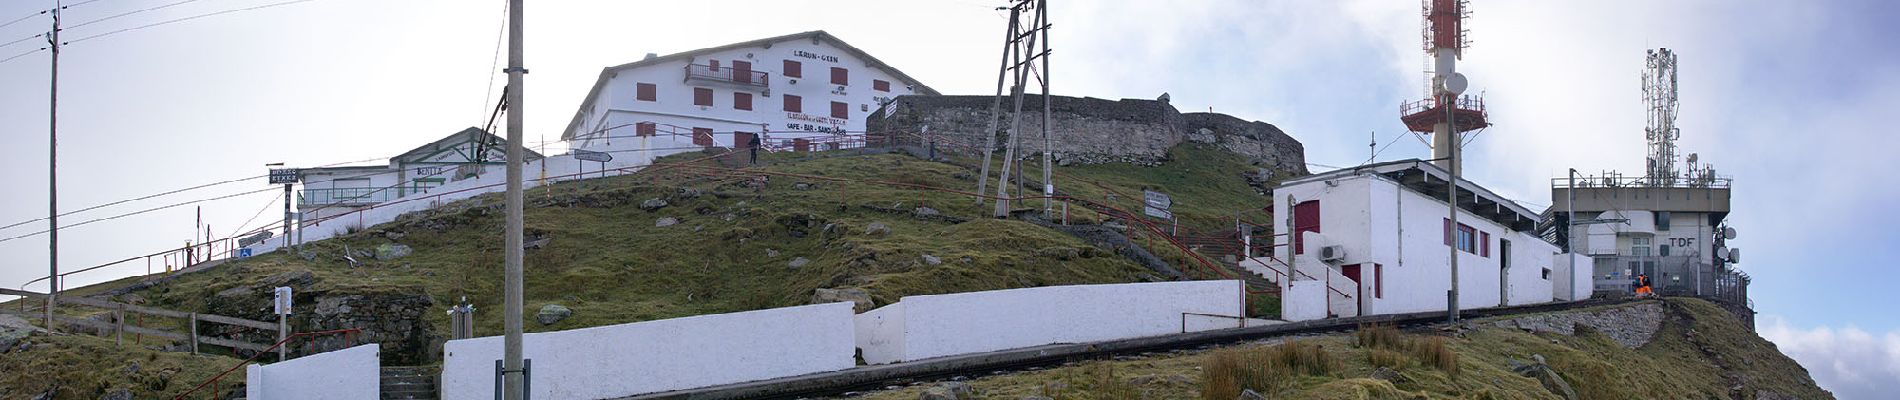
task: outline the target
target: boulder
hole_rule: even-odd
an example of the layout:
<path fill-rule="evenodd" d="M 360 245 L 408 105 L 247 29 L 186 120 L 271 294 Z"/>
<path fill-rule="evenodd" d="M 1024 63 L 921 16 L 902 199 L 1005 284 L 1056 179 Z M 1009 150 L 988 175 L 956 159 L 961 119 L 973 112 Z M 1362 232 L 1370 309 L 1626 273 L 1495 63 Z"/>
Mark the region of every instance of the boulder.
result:
<path fill-rule="evenodd" d="M 673 217 L 664 217 L 656 220 L 654 227 L 666 227 L 675 225 L 680 222 L 677 218 Z"/>
<path fill-rule="evenodd" d="M 780 254 L 780 252 L 774 249 L 766 249 L 766 254 L 768 258 L 777 258 Z"/>
<path fill-rule="evenodd" d="M 657 198 L 653 198 L 644 201 L 639 204 L 640 209 L 651 212 L 670 205 L 667 201 Z"/>
<path fill-rule="evenodd" d="M 32 325 L 23 318 L 15 315 L 7 314 L 0 314 L 0 351 L 14 348 L 16 344 L 20 343 L 30 336 L 34 332 L 42 330 Z"/>
<path fill-rule="evenodd" d="M 696 198 L 701 196 L 702 192 L 696 188 L 687 187 L 679 189 L 679 197 L 684 198 Z"/>
<path fill-rule="evenodd" d="M 1546 363 L 1542 355 L 1534 354 L 1532 363 L 1525 364 L 1513 360 L 1513 371 L 1521 375 L 1537 379 L 1546 390 L 1559 397 L 1568 400 L 1574 400 L 1579 398 L 1573 388 L 1556 372 Z"/>
<path fill-rule="evenodd" d="M 814 189 L 815 185 L 807 183 L 800 182 L 794 184 L 794 190 L 809 190 Z"/>
<path fill-rule="evenodd" d="M 1245 389 L 1237 398 L 1237 400 L 1266 400 L 1265 396 L 1251 389 Z"/>
<path fill-rule="evenodd" d="M 887 235 L 891 233 L 890 229 L 886 224 L 879 222 L 873 222 L 867 225 L 865 234 L 870 235 Z"/>
<path fill-rule="evenodd" d="M 131 392 L 127 389 L 119 388 L 121 389 L 116 389 L 100 397 L 101 400 L 133 400 L 134 398 Z"/>
<path fill-rule="evenodd" d="M 963 400 L 943 387 L 932 387 L 926 389 L 919 393 L 918 400 Z"/>
<path fill-rule="evenodd" d="M 927 207 L 917 207 L 912 213 L 914 217 L 922 219 L 941 215 L 941 212 L 933 208 Z"/>
<path fill-rule="evenodd" d="M 797 257 L 789 262 L 788 262 L 787 266 L 794 269 L 802 267 L 809 264 L 812 261 L 804 257 Z"/>
<path fill-rule="evenodd" d="M 313 273 L 307 269 L 300 269 L 298 270 L 285 272 L 270 276 L 261 281 L 261 285 L 267 287 L 290 286 L 300 287 L 309 285 L 314 282 L 315 278 Z"/>
<path fill-rule="evenodd" d="M 537 249 L 541 249 L 547 247 L 551 241 L 551 236 L 543 235 L 536 235 L 526 238 L 523 244 L 524 250 Z"/>
<path fill-rule="evenodd" d="M 550 304 L 542 307 L 536 315 L 536 319 L 542 326 L 550 325 L 567 318 L 573 314 L 572 310 L 566 307 L 556 304 Z"/>
<path fill-rule="evenodd" d="M 390 260 L 407 256 L 413 254 L 413 249 L 407 245 L 392 243 L 387 243 L 376 246 L 374 257 L 378 260 Z"/>
<path fill-rule="evenodd" d="M 854 311 L 860 313 L 871 310 L 874 305 L 870 295 L 861 288 L 850 288 L 836 289 L 820 288 L 815 290 L 812 299 L 812 304 L 825 304 L 843 301 L 854 302 Z"/>
<path fill-rule="evenodd" d="M 922 255 L 922 260 L 925 264 L 933 266 L 942 264 L 942 259 L 938 257 L 927 254 Z"/>

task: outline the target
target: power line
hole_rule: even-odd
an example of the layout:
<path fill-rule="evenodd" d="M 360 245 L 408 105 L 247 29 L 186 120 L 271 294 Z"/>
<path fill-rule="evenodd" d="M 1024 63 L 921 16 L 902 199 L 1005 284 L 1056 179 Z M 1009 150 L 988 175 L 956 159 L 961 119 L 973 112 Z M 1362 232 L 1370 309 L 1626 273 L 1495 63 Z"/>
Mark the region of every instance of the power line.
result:
<path fill-rule="evenodd" d="M 62 230 L 84 225 L 157 211 L 187 205 L 224 199 L 269 191 L 280 190 L 277 186 L 260 190 L 225 195 L 211 198 L 184 202 L 141 210 L 109 217 L 98 218 L 78 223 L 57 227 Z M 45 234 L 53 230 L 49 229 L 1 239 L 0 243 Z"/>
<path fill-rule="evenodd" d="M 120 200 L 84 208 L 60 214 L 58 216 L 67 216 L 110 206 L 149 199 L 178 193 L 231 183 L 266 177 L 267 174 L 226 180 L 167 191 L 135 198 Z M 37 218 L 4 226 L 0 226 L 0 230 L 7 229 L 31 223 L 46 220 L 46 218 Z M 328 164 L 312 168 L 320 168 L 339 165 L 379 160 L 379 158 Z"/>
<path fill-rule="evenodd" d="M 245 232 L 244 227 L 249 225 L 262 215 L 262 213 L 271 209 L 273 205 L 276 205 L 278 200 L 284 198 L 284 194 L 280 194 L 273 197 L 270 201 L 266 202 L 264 207 L 258 210 L 258 212 L 244 222 L 238 225 L 238 229 L 234 230 L 231 234 L 226 236 L 227 238 L 231 237 L 235 237 L 240 233 Z"/>
<path fill-rule="evenodd" d="M 144 25 L 126 28 L 79 38 L 61 43 L 62 45 L 75 43 L 110 35 L 149 28 L 208 17 L 239 12 L 256 10 L 286 5 L 309 2 L 317 0 L 292 0 L 238 9 L 231 9 L 158 22 Z"/>
<path fill-rule="evenodd" d="M 185 0 L 163 5 L 130 11 L 110 16 L 79 23 L 65 28 L 70 29 L 77 28 L 96 23 L 114 19 L 126 16 L 145 12 L 158 10 L 175 6 L 194 2 L 200 0 Z"/>
<path fill-rule="evenodd" d="M 3 47 L 23 42 L 34 39 L 46 37 L 46 33 L 41 33 L 3 43 L 0 43 L 0 47 Z"/>
<path fill-rule="evenodd" d="M 4 27 L 30 19 L 36 16 L 47 14 L 50 10 L 41 10 L 36 12 L 30 13 L 22 17 L 9 21 L 5 23 L 0 23 L 0 28 L 4 28 Z"/>
<path fill-rule="evenodd" d="M 502 14 L 503 23 L 499 24 L 496 42 L 491 60 L 491 66 L 486 70 L 488 73 L 488 82 L 485 88 L 485 98 L 481 105 L 484 115 L 489 114 L 488 104 L 492 101 L 494 89 L 493 89 L 497 66 L 499 65 L 499 58 L 500 52 L 505 35 L 507 24 L 508 3 L 503 0 Z M 490 125 L 492 125 L 492 117 L 491 120 Z"/>
<path fill-rule="evenodd" d="M 38 52 L 47 50 L 47 48 L 43 47 L 33 50 L 31 50 L 18 54 L 2 59 L 0 59 L 0 63 L 3 63 L 26 56 Z"/>

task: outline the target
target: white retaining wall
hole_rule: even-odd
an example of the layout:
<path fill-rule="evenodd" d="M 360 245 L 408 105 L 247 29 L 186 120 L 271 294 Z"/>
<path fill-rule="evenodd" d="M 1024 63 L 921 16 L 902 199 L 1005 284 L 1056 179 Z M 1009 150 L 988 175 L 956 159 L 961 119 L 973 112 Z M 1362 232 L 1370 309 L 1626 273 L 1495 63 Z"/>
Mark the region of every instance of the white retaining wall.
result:
<path fill-rule="evenodd" d="M 338 399 L 375 399 L 380 397 L 380 369 L 379 346 L 375 344 L 366 344 L 346 349 L 322 353 L 266 365 L 249 364 L 246 371 L 246 398 L 256 400 Z"/>
<path fill-rule="evenodd" d="M 1572 301 L 1590 298 L 1593 293 L 1593 285 L 1594 261 L 1590 256 L 1582 254 L 1565 253 L 1556 255 L 1552 282 L 1553 298 L 1564 301 Z"/>
<path fill-rule="evenodd" d="M 1235 327 L 1238 321 L 1210 322 L 1210 317 L 1195 317 L 1187 313 L 1244 317 L 1243 282 L 1235 280 L 1061 286 L 903 297 L 900 302 L 857 316 L 857 342 L 867 363 L 879 364 L 1061 343 L 1079 343 L 1162 335 L 1190 331 Z"/>
<path fill-rule="evenodd" d="M 524 358 L 532 359 L 532 397 L 538 399 L 601 399 L 843 370 L 855 366 L 853 339 L 853 304 L 842 302 L 725 314 L 707 315 L 523 335 Z M 502 357 L 503 337 L 495 336 L 450 341 L 445 344 L 442 378 L 442 399 L 482 399 L 494 397 L 495 361 Z"/>

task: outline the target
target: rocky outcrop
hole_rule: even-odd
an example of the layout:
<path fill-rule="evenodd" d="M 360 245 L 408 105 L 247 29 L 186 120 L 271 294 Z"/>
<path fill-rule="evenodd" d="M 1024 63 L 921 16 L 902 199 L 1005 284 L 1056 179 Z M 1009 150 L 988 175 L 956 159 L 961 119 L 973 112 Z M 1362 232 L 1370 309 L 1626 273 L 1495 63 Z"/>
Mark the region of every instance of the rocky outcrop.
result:
<path fill-rule="evenodd" d="M 298 296 L 299 311 L 306 311 L 302 320 L 293 320 L 299 331 L 319 331 L 352 328 L 361 329 L 361 335 L 350 339 L 359 344 L 369 342 L 379 343 L 385 365 L 419 365 L 433 360 L 431 349 L 438 337 L 425 318 L 427 312 L 432 312 L 434 303 L 431 297 L 417 290 L 409 293 L 385 293 L 373 292 L 349 294 L 340 291 L 314 294 L 312 303 L 303 303 L 302 295 Z M 319 349 L 336 349 L 346 347 L 345 338 L 328 336 L 315 339 Z M 301 304 L 315 304 L 309 311 L 303 310 Z"/>
<path fill-rule="evenodd" d="M 1186 141 L 1212 144 L 1248 157 L 1255 165 L 1306 175 L 1302 145 L 1273 125 L 1214 113 L 1181 113 L 1165 101 L 1134 99 L 1114 100 L 1050 96 L 1051 140 L 1056 161 L 1065 164 L 1129 163 L 1153 166 L 1167 159 L 1169 149 Z M 999 149 L 1010 121 L 996 122 L 997 132 L 985 132 L 992 127 L 992 96 L 940 96 L 908 95 L 894 99 L 889 112 L 879 112 L 867 117 L 868 139 L 875 143 L 928 147 L 934 141 L 938 152 L 969 152 L 986 144 L 985 134 L 996 134 Z M 1026 107 L 1018 131 L 1039 134 L 1042 122 L 1040 107 Z M 1026 95 L 1026 104 L 1041 104 L 1042 96 Z M 1025 146 L 1024 157 L 1039 153 L 1039 146 Z"/>
<path fill-rule="evenodd" d="M 1648 343 L 1660 327 L 1665 316 L 1662 304 L 1655 302 L 1645 302 L 1639 304 L 1586 311 L 1531 315 L 1492 322 L 1493 326 L 1537 332 L 1551 332 L 1566 335 L 1575 335 L 1575 327 L 1581 325 L 1602 333 L 1627 348 L 1636 348 Z"/>

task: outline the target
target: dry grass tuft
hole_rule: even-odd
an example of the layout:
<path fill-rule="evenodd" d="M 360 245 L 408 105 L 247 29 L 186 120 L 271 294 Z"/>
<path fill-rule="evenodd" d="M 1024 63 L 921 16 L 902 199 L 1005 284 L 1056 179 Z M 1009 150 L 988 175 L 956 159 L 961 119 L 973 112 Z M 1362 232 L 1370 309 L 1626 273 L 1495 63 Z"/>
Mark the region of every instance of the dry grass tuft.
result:
<path fill-rule="evenodd" d="M 1342 368 L 1340 361 L 1333 358 L 1322 347 L 1295 340 L 1290 340 L 1276 346 L 1216 350 L 1203 364 L 1204 384 L 1201 398 L 1226 400 L 1238 397 L 1243 390 L 1251 389 L 1257 392 L 1272 393 L 1290 386 L 1294 378 L 1301 375 L 1326 376 Z"/>
<path fill-rule="evenodd" d="M 1372 349 L 1367 352 L 1368 363 L 1375 367 L 1386 367 L 1396 370 L 1401 368 L 1406 365 L 1410 361 L 1408 357 L 1402 353 L 1390 350 L 1380 349 Z"/>
<path fill-rule="evenodd" d="M 1404 350 L 1409 344 L 1405 335 L 1393 326 L 1381 324 L 1362 324 L 1354 334 L 1358 346 L 1364 348 L 1399 350 Z"/>
<path fill-rule="evenodd" d="M 1434 367 L 1455 377 L 1459 371 L 1458 354 L 1448 346 L 1446 338 L 1434 336 L 1433 337 L 1421 338 L 1412 341 L 1412 354 L 1426 365 Z"/>
<path fill-rule="evenodd" d="M 1405 364 L 1407 354 L 1421 361 L 1424 365 L 1439 369 L 1453 376 L 1458 374 L 1458 354 L 1449 348 L 1447 339 L 1443 337 L 1415 337 L 1406 334 L 1391 326 L 1378 324 L 1361 325 L 1354 335 L 1358 346 L 1369 349 L 1368 359 L 1371 364 L 1396 368 Z"/>

